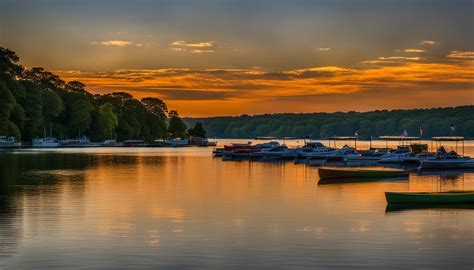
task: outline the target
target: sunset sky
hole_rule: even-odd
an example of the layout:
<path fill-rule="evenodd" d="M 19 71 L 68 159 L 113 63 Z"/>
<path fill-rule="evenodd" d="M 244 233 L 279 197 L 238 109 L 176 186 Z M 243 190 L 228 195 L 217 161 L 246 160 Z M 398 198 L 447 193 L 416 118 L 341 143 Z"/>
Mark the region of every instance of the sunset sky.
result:
<path fill-rule="evenodd" d="M 178 109 L 183 116 L 201 116 L 273 113 L 281 112 L 364 111 L 376 109 L 419 108 L 474 104 L 474 1 L 420 0 L 416 1 L 398 0 L 326 0 L 174 0 L 0 0 L 0 45 L 17 52 L 24 67 L 40 66 L 58 74 L 67 81 L 76 80 L 84 82 L 92 93 L 126 91 L 138 98 L 148 96 L 160 97 L 165 100 L 170 108 Z"/>

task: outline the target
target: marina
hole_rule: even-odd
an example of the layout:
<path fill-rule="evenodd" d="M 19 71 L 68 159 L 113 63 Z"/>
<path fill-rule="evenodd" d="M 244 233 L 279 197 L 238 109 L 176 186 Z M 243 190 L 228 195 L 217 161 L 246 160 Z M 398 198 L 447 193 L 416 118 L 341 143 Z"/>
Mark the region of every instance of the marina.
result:
<path fill-rule="evenodd" d="M 465 151 L 465 141 L 463 137 L 437 137 L 432 139 L 431 148 L 418 137 L 392 136 L 383 136 L 376 143 L 372 140 L 361 143 L 369 146 L 365 149 L 357 149 L 357 138 L 351 137 L 333 137 L 328 140 L 328 144 L 335 147 L 328 147 L 320 141 L 304 141 L 302 146 L 298 145 L 290 147 L 275 140 L 264 143 L 252 144 L 252 142 L 227 144 L 222 148 L 213 149 L 213 157 L 221 157 L 225 161 L 239 161 L 243 160 L 269 162 L 284 162 L 292 159 L 295 165 L 304 164 L 309 167 L 317 167 L 319 178 L 318 185 L 373 182 L 393 180 L 398 181 L 409 180 L 410 175 L 416 174 L 423 175 L 427 174 L 445 176 L 446 172 L 466 169 L 469 173 L 474 167 L 474 159 L 464 155 Z M 472 191 L 462 189 L 454 191 L 393 192 L 385 192 L 388 205 L 401 203 L 410 204 L 427 203 L 436 204 L 439 208 L 444 204 L 462 203 L 467 204 L 474 204 L 474 196 Z M 339 140 L 350 140 L 354 142 L 352 147 L 346 143 L 339 149 L 335 142 Z M 440 141 L 456 142 L 455 146 L 441 145 Z M 462 155 L 458 154 L 458 142 L 460 142 L 461 151 Z M 432 148 L 435 141 L 436 149 Z M 386 144 L 380 148 L 379 144 Z M 378 144 L 375 148 L 373 144 Z"/>
<path fill-rule="evenodd" d="M 351 167 L 361 165 L 395 167 L 406 167 L 424 169 L 457 169 L 474 167 L 474 159 L 464 155 L 464 137 L 437 137 L 428 142 L 417 137 L 397 136 L 382 136 L 377 141 L 361 141 L 369 147 L 357 149 L 357 137 L 332 137 L 327 140 L 327 146 L 322 141 L 303 141 L 295 140 L 299 143 L 290 147 L 280 141 L 274 140 L 267 142 L 252 144 L 252 142 L 226 144 L 222 147 L 218 147 L 213 150 L 213 156 L 220 157 L 227 161 L 247 159 L 269 161 L 292 161 L 296 164 L 305 164 L 311 166 L 320 166 L 331 165 Z M 449 143 L 446 147 L 439 143 L 444 140 L 459 142 L 461 145 L 450 146 Z M 335 141 L 353 141 L 354 146 L 350 146 L 346 143 L 338 149 Z M 437 141 L 436 148 L 433 147 L 433 141 Z"/>

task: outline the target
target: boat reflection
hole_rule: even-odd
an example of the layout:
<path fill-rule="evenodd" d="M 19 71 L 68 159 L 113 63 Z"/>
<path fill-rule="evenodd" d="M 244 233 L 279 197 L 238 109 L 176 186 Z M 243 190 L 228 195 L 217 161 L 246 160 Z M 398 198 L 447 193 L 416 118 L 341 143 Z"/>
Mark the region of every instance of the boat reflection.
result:
<path fill-rule="evenodd" d="M 423 170 L 419 170 L 418 175 L 423 176 L 436 176 L 440 178 L 440 180 L 456 180 L 462 177 L 466 173 L 474 173 L 474 169 L 465 169 L 449 170 L 429 169 L 431 170 L 424 169 Z"/>
<path fill-rule="evenodd" d="M 394 212 L 398 212 L 412 210 L 417 210 L 444 209 L 455 209 L 464 210 L 462 209 L 470 210 L 474 209 L 474 204 L 470 203 L 460 203 L 438 204 L 411 204 L 406 203 L 402 204 L 387 204 L 387 206 L 385 212 L 387 213 Z"/>

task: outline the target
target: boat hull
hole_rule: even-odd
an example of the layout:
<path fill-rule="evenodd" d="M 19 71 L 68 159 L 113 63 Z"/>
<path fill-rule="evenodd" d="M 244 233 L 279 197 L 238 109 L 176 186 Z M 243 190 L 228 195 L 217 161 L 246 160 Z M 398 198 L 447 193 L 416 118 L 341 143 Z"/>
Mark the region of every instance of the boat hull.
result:
<path fill-rule="evenodd" d="M 44 143 L 42 144 L 33 144 L 32 146 L 35 148 L 57 148 L 59 147 L 59 143 Z"/>
<path fill-rule="evenodd" d="M 353 155 L 349 156 L 345 156 L 344 158 L 344 161 L 348 162 L 352 162 L 369 161 L 379 161 L 380 159 L 380 157 L 378 156 L 364 156 Z"/>
<path fill-rule="evenodd" d="M 429 160 L 421 161 L 421 168 L 426 169 L 455 169 L 468 167 L 470 167 L 463 164 L 469 164 L 469 160 L 467 159 L 455 159 L 453 160 Z"/>
<path fill-rule="evenodd" d="M 431 203 L 435 204 L 454 203 L 474 203 L 474 191 L 468 192 L 386 192 L 385 194 L 387 202 L 392 204 L 405 203 Z"/>
<path fill-rule="evenodd" d="M 329 179 L 352 178 L 381 178 L 379 179 L 388 178 L 393 178 L 406 177 L 409 175 L 408 172 L 404 171 L 379 170 L 348 170 L 340 169 L 320 168 L 319 173 L 320 179 Z"/>
<path fill-rule="evenodd" d="M 0 149 L 5 149 L 20 148 L 22 147 L 22 144 L 20 143 L 13 143 L 9 144 L 0 144 Z"/>

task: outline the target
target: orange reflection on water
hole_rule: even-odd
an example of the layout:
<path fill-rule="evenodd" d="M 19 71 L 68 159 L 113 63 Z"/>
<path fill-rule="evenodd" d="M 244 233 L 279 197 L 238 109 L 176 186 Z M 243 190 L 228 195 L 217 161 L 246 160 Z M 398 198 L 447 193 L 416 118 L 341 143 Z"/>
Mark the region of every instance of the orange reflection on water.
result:
<path fill-rule="evenodd" d="M 317 168 L 290 163 L 226 162 L 210 157 L 210 149 L 190 148 L 177 150 L 156 149 L 128 150 L 116 154 L 105 152 L 90 153 L 84 150 L 72 157 L 73 171 L 64 164 L 62 169 L 42 169 L 33 173 L 34 179 L 47 178 L 47 182 L 24 189 L 15 199 L 16 211 L 7 218 L 0 219 L 0 227 L 7 231 L 14 227 L 21 227 L 21 233 L 8 233 L 9 240 L 2 243 L 19 243 L 30 250 L 45 249 L 60 253 L 63 247 L 86 250 L 96 253 L 123 250 L 129 253 L 137 252 L 149 259 L 161 256 L 163 260 L 168 256 L 210 256 L 227 256 L 230 249 L 239 252 L 249 252 L 248 257 L 270 249 L 279 257 L 286 257 L 290 251 L 295 258 L 306 253 L 323 260 L 334 256 L 327 249 L 328 245 L 344 253 L 358 252 L 378 256 L 389 247 L 396 253 L 409 257 L 413 248 L 425 249 L 450 247 L 462 255 L 465 247 L 474 243 L 473 225 L 474 219 L 472 210 L 456 209 L 428 209 L 387 211 L 384 191 L 418 191 L 437 190 L 441 181 L 443 189 L 474 189 L 474 174 L 453 172 L 440 174 L 411 173 L 409 180 L 352 183 L 318 184 Z M 49 159 L 53 153 L 33 157 Z M 61 153 L 69 158 L 72 153 Z"/>

